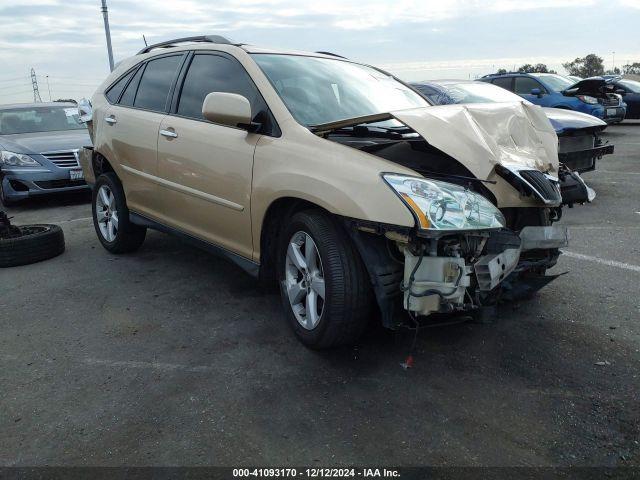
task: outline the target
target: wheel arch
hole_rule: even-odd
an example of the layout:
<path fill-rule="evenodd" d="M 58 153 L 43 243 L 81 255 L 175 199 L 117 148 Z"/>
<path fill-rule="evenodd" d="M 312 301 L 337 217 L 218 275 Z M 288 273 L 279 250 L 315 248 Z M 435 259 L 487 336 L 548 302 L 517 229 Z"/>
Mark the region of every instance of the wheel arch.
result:
<path fill-rule="evenodd" d="M 276 199 L 269 204 L 264 215 L 260 231 L 259 244 L 259 252 L 256 252 L 260 265 L 259 280 L 262 285 L 266 287 L 275 287 L 277 278 L 276 269 L 277 247 L 279 236 L 282 226 L 286 219 L 300 211 L 312 209 L 321 210 L 330 215 L 334 215 L 322 206 L 307 199 L 293 196 L 284 196 Z"/>
<path fill-rule="evenodd" d="M 96 180 L 101 174 L 111 172 L 118 176 L 113 167 L 109 161 L 105 156 L 98 152 L 94 151 L 92 158 L 92 166 Z"/>

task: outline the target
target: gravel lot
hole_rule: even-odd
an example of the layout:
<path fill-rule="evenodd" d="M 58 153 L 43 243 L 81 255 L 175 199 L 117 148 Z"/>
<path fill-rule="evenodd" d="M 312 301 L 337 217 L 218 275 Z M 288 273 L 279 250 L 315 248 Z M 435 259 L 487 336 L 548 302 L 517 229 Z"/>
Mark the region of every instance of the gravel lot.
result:
<path fill-rule="evenodd" d="M 575 465 L 640 466 L 640 287 L 640 121 L 609 127 L 605 136 L 617 149 L 584 178 L 599 194 L 592 205 L 566 209 L 562 222 L 571 226 L 572 242 L 554 272 L 567 272 L 530 301 L 504 306 L 492 324 L 463 324 L 421 331 L 418 341 L 415 367 L 405 371 L 400 366 L 412 341 L 411 333 L 372 330 L 356 348 L 322 353 L 306 350 L 287 329 L 276 296 L 262 293 L 251 278 L 234 266 L 160 233 L 150 232 L 141 251 L 129 256 L 111 256 L 99 245 L 93 229 L 87 195 L 32 201 L 8 210 L 17 223 L 58 222 L 65 230 L 68 250 L 60 257 L 29 266 L 0 270 L 0 465 L 315 465 L 513 465 L 526 466 Z"/>

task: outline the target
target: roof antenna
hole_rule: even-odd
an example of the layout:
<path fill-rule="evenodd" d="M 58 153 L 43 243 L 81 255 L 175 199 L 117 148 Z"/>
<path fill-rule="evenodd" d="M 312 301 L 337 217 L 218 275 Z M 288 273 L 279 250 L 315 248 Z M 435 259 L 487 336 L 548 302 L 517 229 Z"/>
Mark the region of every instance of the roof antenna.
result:
<path fill-rule="evenodd" d="M 144 33 L 142 36 L 143 36 L 143 40 L 146 48 L 148 45 L 148 44 L 146 40 Z"/>

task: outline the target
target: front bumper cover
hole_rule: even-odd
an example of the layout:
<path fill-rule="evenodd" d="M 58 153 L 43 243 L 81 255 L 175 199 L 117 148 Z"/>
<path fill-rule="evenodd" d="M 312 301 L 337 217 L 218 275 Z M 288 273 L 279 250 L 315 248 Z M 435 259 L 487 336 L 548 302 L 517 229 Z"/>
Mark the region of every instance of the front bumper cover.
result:
<path fill-rule="evenodd" d="M 594 170 L 595 166 L 596 160 L 601 158 L 602 156 L 614 153 L 614 145 L 606 145 L 591 149 L 571 152 L 559 153 L 559 161 L 564 164 L 572 170 L 577 171 L 581 173 Z"/>
<path fill-rule="evenodd" d="M 84 180 L 71 180 L 69 171 L 50 171 L 45 168 L 36 168 L 32 169 L 22 168 L 3 168 L 0 172 L 0 181 L 2 181 L 2 188 L 5 196 L 8 200 L 15 201 L 26 199 L 30 197 L 55 193 L 67 192 L 87 189 L 89 187 Z"/>
<path fill-rule="evenodd" d="M 567 227 L 563 226 L 527 226 L 520 231 L 521 247 L 522 251 L 541 249 L 556 249 L 568 246 L 569 240 L 569 232 Z"/>

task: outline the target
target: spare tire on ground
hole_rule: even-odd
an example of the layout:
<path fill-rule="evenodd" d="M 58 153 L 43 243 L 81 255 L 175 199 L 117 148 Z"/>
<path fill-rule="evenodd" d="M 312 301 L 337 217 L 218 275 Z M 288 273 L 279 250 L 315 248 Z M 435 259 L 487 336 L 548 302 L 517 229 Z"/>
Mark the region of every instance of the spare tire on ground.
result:
<path fill-rule="evenodd" d="M 49 224 L 15 226 L 9 225 L 7 219 L 7 223 L 0 230 L 0 267 L 9 267 L 29 264 L 45 260 L 61 254 L 65 249 L 64 233 L 60 226 Z"/>

